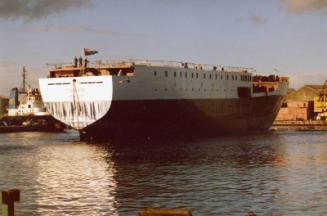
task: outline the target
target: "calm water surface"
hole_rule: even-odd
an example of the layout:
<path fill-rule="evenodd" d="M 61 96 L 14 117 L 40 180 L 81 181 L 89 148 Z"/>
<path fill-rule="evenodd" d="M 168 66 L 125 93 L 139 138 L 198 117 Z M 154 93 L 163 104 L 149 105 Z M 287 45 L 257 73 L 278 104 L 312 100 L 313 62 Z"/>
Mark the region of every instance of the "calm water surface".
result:
<path fill-rule="evenodd" d="M 194 215 L 245 215 L 250 209 L 258 215 L 327 215 L 327 132 L 277 132 L 253 136 L 229 137 L 191 141 L 140 142 L 136 144 L 120 143 L 108 143 L 104 144 L 80 142 L 76 132 L 70 131 L 66 133 L 32 133 L 0 134 L 0 189 L 20 188 L 22 201 L 17 204 L 17 215 L 137 215 L 138 209 L 144 207 L 180 207 L 190 209 Z"/>

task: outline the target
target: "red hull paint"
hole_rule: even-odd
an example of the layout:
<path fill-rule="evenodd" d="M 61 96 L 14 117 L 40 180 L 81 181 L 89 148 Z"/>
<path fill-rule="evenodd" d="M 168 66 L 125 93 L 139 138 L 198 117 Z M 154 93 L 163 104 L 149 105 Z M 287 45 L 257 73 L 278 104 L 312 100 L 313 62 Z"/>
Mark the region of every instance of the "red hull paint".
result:
<path fill-rule="evenodd" d="M 267 130 L 271 125 L 276 116 L 281 104 L 283 96 L 267 96 L 265 97 L 234 99 L 172 100 L 154 100 L 132 101 L 112 101 L 110 109 L 104 117 L 81 131 L 80 130 L 81 140 L 103 139 L 109 140 L 125 138 L 152 137 L 185 137 L 216 136 L 224 134 L 242 134 L 258 132 Z"/>

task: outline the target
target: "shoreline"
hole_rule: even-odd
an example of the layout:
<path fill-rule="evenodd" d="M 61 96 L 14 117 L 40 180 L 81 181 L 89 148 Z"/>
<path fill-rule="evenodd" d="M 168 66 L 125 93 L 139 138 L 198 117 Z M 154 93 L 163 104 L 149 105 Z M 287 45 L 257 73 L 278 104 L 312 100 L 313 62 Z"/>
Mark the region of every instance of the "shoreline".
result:
<path fill-rule="evenodd" d="M 275 120 L 270 128 L 272 130 L 289 130 L 308 131 L 327 131 L 327 120 L 297 120 L 289 121 L 291 120 L 283 121 L 279 121 L 277 120 L 276 122 Z"/>

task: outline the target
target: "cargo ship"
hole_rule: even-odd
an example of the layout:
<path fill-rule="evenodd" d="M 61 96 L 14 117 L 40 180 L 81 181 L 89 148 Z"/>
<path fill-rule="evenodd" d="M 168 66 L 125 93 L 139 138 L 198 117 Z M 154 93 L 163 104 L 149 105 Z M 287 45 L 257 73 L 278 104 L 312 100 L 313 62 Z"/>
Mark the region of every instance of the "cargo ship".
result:
<path fill-rule="evenodd" d="M 67 125 L 78 130 L 82 140 L 127 138 L 140 137 L 183 137 L 216 136 L 224 134 L 244 134 L 265 131 L 271 126 L 281 106 L 282 101 L 287 92 L 289 81 L 287 77 L 279 77 L 274 75 L 266 76 L 255 75 L 255 70 L 250 68 L 198 64 L 169 61 L 129 60 L 128 61 L 112 62 L 97 61 L 89 65 L 65 64 L 50 65 L 48 77 L 39 79 L 39 85 L 43 100 L 48 112 L 55 118 Z"/>

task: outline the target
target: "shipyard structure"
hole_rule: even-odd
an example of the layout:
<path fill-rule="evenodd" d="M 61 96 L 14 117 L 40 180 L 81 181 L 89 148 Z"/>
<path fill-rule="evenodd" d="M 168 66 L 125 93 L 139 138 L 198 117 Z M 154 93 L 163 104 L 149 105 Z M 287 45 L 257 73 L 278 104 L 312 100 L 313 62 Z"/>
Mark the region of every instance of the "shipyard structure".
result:
<path fill-rule="evenodd" d="M 146 137 L 163 136 L 180 137 L 215 136 L 223 134 L 240 134 L 265 131 L 270 127 L 278 112 L 288 88 L 288 78 L 275 76 L 264 76 L 254 75 L 255 70 L 247 68 L 194 64 L 182 62 L 175 62 L 131 60 L 122 62 L 103 62 L 99 61 L 89 65 L 59 64 L 51 66 L 48 78 L 39 79 L 40 88 L 43 100 L 47 110 L 53 117 L 79 131 L 82 139 L 110 139 L 142 136 Z"/>
<path fill-rule="evenodd" d="M 305 85 L 300 88 L 296 90 L 290 89 L 288 94 L 283 101 L 282 106 L 276 118 L 276 121 L 296 121 L 319 120 L 327 120 L 327 79 L 323 85 Z"/>

